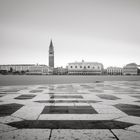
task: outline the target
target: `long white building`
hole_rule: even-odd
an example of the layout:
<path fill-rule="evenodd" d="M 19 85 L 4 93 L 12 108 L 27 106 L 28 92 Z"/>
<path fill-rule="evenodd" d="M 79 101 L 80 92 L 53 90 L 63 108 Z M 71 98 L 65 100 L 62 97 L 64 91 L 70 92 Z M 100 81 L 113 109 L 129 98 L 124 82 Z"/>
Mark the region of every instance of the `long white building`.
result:
<path fill-rule="evenodd" d="M 7 65 L 0 65 L 0 70 L 5 70 L 10 71 L 12 68 L 12 71 L 29 71 L 30 67 L 35 65 L 33 64 L 11 64 Z"/>
<path fill-rule="evenodd" d="M 138 65 L 135 63 L 131 63 L 127 64 L 127 65 L 123 67 L 123 74 L 126 75 L 137 75 L 138 73 Z"/>
<path fill-rule="evenodd" d="M 103 72 L 103 65 L 102 63 L 94 62 L 87 62 L 81 61 L 83 62 L 77 62 L 69 63 L 68 66 L 68 74 L 71 75 L 101 75 Z"/>
<path fill-rule="evenodd" d="M 107 74 L 110 75 L 122 75 L 123 73 L 123 68 L 119 67 L 108 67 L 106 70 Z"/>
<path fill-rule="evenodd" d="M 20 72 L 24 71 L 28 74 L 49 74 L 50 70 L 50 68 L 49 67 L 45 65 L 41 65 L 29 64 L 18 64 L 14 65 L 16 64 L 12 65 L 13 64 L 9 65 L 0 65 L 0 70 L 3 70 L 15 72 L 17 71 Z"/>

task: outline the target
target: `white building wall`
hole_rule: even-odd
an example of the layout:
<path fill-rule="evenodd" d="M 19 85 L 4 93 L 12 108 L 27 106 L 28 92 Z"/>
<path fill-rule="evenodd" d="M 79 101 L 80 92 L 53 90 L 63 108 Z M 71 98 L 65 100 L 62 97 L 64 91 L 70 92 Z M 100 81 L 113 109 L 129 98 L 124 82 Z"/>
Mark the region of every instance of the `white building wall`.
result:
<path fill-rule="evenodd" d="M 103 70 L 103 65 L 101 63 L 93 62 L 75 62 L 73 63 L 69 63 L 68 66 L 68 74 L 102 74 Z"/>
<path fill-rule="evenodd" d="M 20 71 L 18 72 L 23 71 L 27 71 L 28 70 L 30 72 L 37 72 L 44 73 L 48 73 L 49 69 L 49 67 L 45 65 L 0 65 L 0 70 L 5 70 L 10 71 L 10 67 L 11 69 L 12 67 L 13 71 Z"/>
<path fill-rule="evenodd" d="M 127 64 L 125 67 L 124 65 L 123 72 L 124 70 L 123 74 L 126 75 L 137 75 L 138 73 L 138 65 L 134 63 L 129 63 L 131 64 Z"/>
<path fill-rule="evenodd" d="M 107 70 L 107 74 L 110 75 L 122 75 L 123 73 L 123 69 L 119 67 L 108 67 Z"/>

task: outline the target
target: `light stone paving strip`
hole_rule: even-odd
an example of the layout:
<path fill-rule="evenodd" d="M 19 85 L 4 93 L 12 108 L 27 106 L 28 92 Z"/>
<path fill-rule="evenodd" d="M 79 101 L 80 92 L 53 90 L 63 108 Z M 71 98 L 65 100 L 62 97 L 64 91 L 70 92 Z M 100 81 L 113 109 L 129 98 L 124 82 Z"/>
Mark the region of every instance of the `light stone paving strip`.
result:
<path fill-rule="evenodd" d="M 5 132 L 6 132 L 17 129 L 17 128 L 12 127 L 5 124 L 0 124 L 0 133 Z"/>
<path fill-rule="evenodd" d="M 41 106 L 25 106 L 23 107 L 19 110 L 12 114 L 12 116 L 18 117 L 23 119 L 30 120 L 36 120 L 38 118 L 44 107 L 44 105 L 39 105 Z"/>
<path fill-rule="evenodd" d="M 132 132 L 133 131 L 128 131 L 121 129 L 112 129 L 112 132 L 116 135 L 119 140 L 140 140 L 140 133 Z"/>
<path fill-rule="evenodd" d="M 140 117 L 130 116 L 127 116 L 123 117 L 115 120 L 119 121 L 131 123 L 138 124 L 140 124 Z"/>
<path fill-rule="evenodd" d="M 99 113 L 104 114 L 120 114 L 126 116 L 127 114 L 112 106 L 108 108 L 100 108 L 96 107 L 98 108 L 94 107 L 94 106 L 93 104 L 94 109 Z"/>
<path fill-rule="evenodd" d="M 10 116 L 6 116 L 4 117 L 0 117 L 0 122 L 2 123 L 6 123 L 4 124 L 12 122 L 22 121 L 23 119 L 16 117 Z"/>
<path fill-rule="evenodd" d="M 140 133 L 140 125 L 135 125 L 133 126 L 129 127 L 125 130 L 128 130 Z"/>
<path fill-rule="evenodd" d="M 22 129 L 20 130 L 16 130 L 7 132 L 2 134 L 1 132 L 0 136 L 0 140 L 49 140 L 50 132 L 50 130 L 48 129 Z"/>
<path fill-rule="evenodd" d="M 90 94 L 84 94 L 82 95 L 84 99 L 88 99 L 87 100 L 89 99 L 92 100 L 101 101 L 101 99 L 95 95 L 92 95 L 92 93 Z"/>
<path fill-rule="evenodd" d="M 39 120 L 114 120 L 118 118 L 125 117 L 121 114 L 87 114 L 89 115 L 85 114 L 42 114 L 39 116 Z"/>
<path fill-rule="evenodd" d="M 75 106 L 89 106 L 89 104 L 87 103 L 74 103 Z"/>
<path fill-rule="evenodd" d="M 8 101 L 6 102 L 10 101 L 9 102 L 13 100 L 15 97 L 19 96 L 19 94 L 6 94 L 5 96 L 1 97 L 1 100 Z"/>
<path fill-rule="evenodd" d="M 74 106 L 76 104 L 72 103 L 55 103 L 51 105 L 55 106 Z M 89 106 L 89 105 L 88 104 L 88 106 Z"/>
<path fill-rule="evenodd" d="M 63 129 L 59 129 L 57 130 L 53 130 L 51 135 L 51 139 L 49 140 L 116 140 L 116 139 L 112 133 L 108 130 L 85 130 L 87 129 L 83 130 L 79 130 Z"/>
<path fill-rule="evenodd" d="M 37 93 L 37 96 L 32 99 L 32 101 L 45 100 L 49 99 L 50 98 L 48 94 L 44 94 L 38 95 Z"/>

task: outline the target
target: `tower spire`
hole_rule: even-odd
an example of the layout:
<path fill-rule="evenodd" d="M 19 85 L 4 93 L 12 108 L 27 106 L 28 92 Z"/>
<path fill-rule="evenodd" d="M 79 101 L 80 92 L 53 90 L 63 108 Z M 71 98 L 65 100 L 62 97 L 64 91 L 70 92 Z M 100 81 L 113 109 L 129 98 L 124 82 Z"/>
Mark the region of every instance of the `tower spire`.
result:
<path fill-rule="evenodd" d="M 54 69 L 54 49 L 52 40 L 51 38 L 49 49 L 49 67 L 53 67 Z"/>
<path fill-rule="evenodd" d="M 51 38 L 49 49 L 49 51 L 53 51 L 53 43 Z"/>

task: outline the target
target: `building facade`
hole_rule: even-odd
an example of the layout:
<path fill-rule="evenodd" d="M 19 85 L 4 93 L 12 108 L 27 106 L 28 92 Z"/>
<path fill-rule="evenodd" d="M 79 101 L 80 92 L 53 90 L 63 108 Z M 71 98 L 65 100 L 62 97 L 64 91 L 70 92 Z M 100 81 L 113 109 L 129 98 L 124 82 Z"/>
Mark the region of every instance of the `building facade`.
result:
<path fill-rule="evenodd" d="M 49 67 L 55 68 L 54 67 L 54 49 L 53 45 L 52 40 L 51 40 L 49 48 Z"/>
<path fill-rule="evenodd" d="M 30 65 L 26 64 L 20 64 L 14 65 L 10 64 L 12 65 L 0 65 L 0 69 L 1 71 L 4 70 L 8 72 L 19 72 L 20 73 L 24 71 L 26 74 L 48 74 L 49 72 L 49 67 L 45 65 L 40 65 L 28 64 Z"/>
<path fill-rule="evenodd" d="M 0 70 L 13 71 L 11 72 L 22 71 L 29 71 L 30 67 L 35 65 L 33 64 L 11 64 L 9 65 L 0 65 Z"/>
<path fill-rule="evenodd" d="M 29 69 L 29 71 L 25 74 L 40 74 L 40 75 L 44 74 L 48 74 L 49 72 L 49 67 L 45 65 L 32 65 L 34 66 L 30 66 Z"/>
<path fill-rule="evenodd" d="M 69 63 L 68 66 L 68 74 L 71 75 L 99 75 L 103 74 L 103 64 L 96 62 L 87 62 L 81 61 L 83 62 L 77 62 Z"/>
<path fill-rule="evenodd" d="M 122 75 L 123 73 L 123 68 L 117 67 L 108 67 L 106 70 L 107 75 Z"/>
<path fill-rule="evenodd" d="M 53 74 L 56 75 L 67 75 L 68 73 L 68 69 L 66 68 L 60 67 L 56 67 L 58 68 L 54 68 Z"/>
<path fill-rule="evenodd" d="M 131 64 L 127 64 L 127 65 L 123 67 L 123 74 L 126 75 L 138 75 L 138 65 L 135 63 L 129 63 Z"/>

